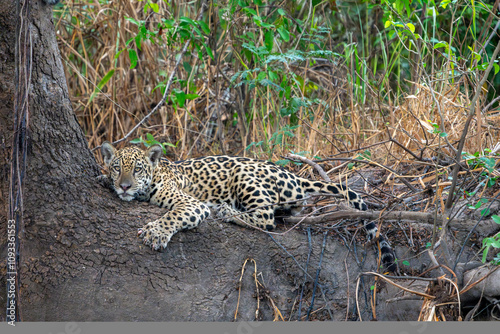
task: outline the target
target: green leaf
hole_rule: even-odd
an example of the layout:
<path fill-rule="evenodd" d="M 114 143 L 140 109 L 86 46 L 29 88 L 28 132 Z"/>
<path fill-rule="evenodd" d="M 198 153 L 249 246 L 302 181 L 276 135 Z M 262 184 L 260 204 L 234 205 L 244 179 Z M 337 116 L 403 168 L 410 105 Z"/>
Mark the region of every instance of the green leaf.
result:
<path fill-rule="evenodd" d="M 489 215 L 490 211 L 489 209 L 483 209 L 482 211 L 481 209 L 481 214 L 482 216 L 486 216 Z"/>
<path fill-rule="evenodd" d="M 125 45 L 128 47 L 129 44 L 136 39 L 137 36 L 133 37 L 126 41 Z M 124 51 L 123 49 L 122 51 Z"/>
<path fill-rule="evenodd" d="M 290 34 L 288 30 L 283 26 L 281 26 L 277 28 L 277 30 L 281 37 L 285 42 L 289 42 L 290 38 Z"/>
<path fill-rule="evenodd" d="M 209 27 L 205 22 L 201 21 L 197 21 L 201 28 L 202 28 L 203 32 L 207 33 L 205 34 L 210 34 L 210 29 Z"/>
<path fill-rule="evenodd" d="M 138 62 L 138 57 L 136 51 L 133 49 L 129 49 L 128 52 L 131 63 L 130 68 L 131 69 L 135 68 Z"/>
<path fill-rule="evenodd" d="M 446 8 L 449 3 L 451 3 L 452 0 L 442 0 L 439 6 L 443 8 Z"/>
<path fill-rule="evenodd" d="M 245 149 L 245 150 L 249 150 L 252 146 L 258 147 L 259 146 L 263 146 L 261 145 L 265 142 L 263 141 L 261 141 L 256 143 L 254 142 L 250 143 Z"/>
<path fill-rule="evenodd" d="M 136 138 L 130 141 L 130 143 L 135 144 L 137 144 L 143 142 L 143 141 L 142 137 L 138 137 L 140 138 Z"/>
<path fill-rule="evenodd" d="M 206 49 L 209 56 L 212 60 L 214 60 L 214 56 L 212 50 L 209 46 L 204 43 L 202 43 L 205 48 Z"/>
<path fill-rule="evenodd" d="M 498 224 L 500 224 L 500 216 L 496 215 L 492 215 L 491 217 L 494 222 Z"/>
<path fill-rule="evenodd" d="M 442 47 L 448 48 L 448 43 L 444 42 L 438 42 L 440 43 L 436 43 L 433 48 L 436 49 Z"/>
<path fill-rule="evenodd" d="M 125 17 L 125 21 L 126 20 L 133 23 L 138 26 L 142 25 L 141 24 L 140 22 L 131 17 Z"/>
<path fill-rule="evenodd" d="M 194 93 L 192 94 L 185 94 L 186 99 L 192 100 L 200 96 L 198 94 L 194 94 Z"/>
<path fill-rule="evenodd" d="M 181 17 L 180 17 L 179 21 L 182 22 L 186 23 L 193 26 L 194 27 L 196 27 L 196 22 L 190 18 L 188 17 L 183 16 Z"/>
<path fill-rule="evenodd" d="M 126 50 L 127 49 L 123 49 L 119 51 L 114 57 L 116 60 L 122 52 Z"/>
<path fill-rule="evenodd" d="M 410 266 L 410 265 L 409 261 L 405 260 L 401 262 L 403 263 L 402 264 L 406 266 Z"/>
<path fill-rule="evenodd" d="M 496 184 L 496 180 L 495 178 L 492 178 L 488 179 L 488 181 L 487 186 L 490 187 L 494 186 Z"/>
<path fill-rule="evenodd" d="M 406 24 L 406 25 L 413 34 L 415 31 L 415 26 L 413 24 L 409 23 Z"/>
<path fill-rule="evenodd" d="M 392 22 L 388 20 L 388 21 L 385 22 L 384 27 L 387 28 L 391 26 L 392 24 Z"/>
<path fill-rule="evenodd" d="M 411 0 L 400 0 L 404 3 L 406 10 L 408 18 L 410 17 L 412 12 L 410 6 L 410 4 Z"/>
<path fill-rule="evenodd" d="M 274 72 L 270 70 L 268 72 L 269 79 L 270 78 L 273 82 L 278 80 L 279 79 L 278 75 Z"/>
<path fill-rule="evenodd" d="M 174 93 L 175 96 L 178 104 L 180 108 L 184 107 L 185 102 L 186 98 L 186 94 L 182 91 L 178 90 L 175 90 Z"/>
<path fill-rule="evenodd" d="M 259 18 L 260 20 L 260 17 L 258 17 L 257 12 L 254 10 L 250 8 L 246 7 L 245 8 L 244 6 L 243 11 L 253 16 L 255 16 Z"/>
<path fill-rule="evenodd" d="M 159 5 L 157 3 L 149 2 L 148 5 L 155 13 L 159 13 Z"/>
<path fill-rule="evenodd" d="M 111 69 L 101 80 L 98 84 L 94 91 L 89 99 L 88 103 L 90 104 L 94 98 L 96 94 L 102 90 L 102 89 L 111 78 L 113 75 L 115 71 L 115 69 Z"/>
<path fill-rule="evenodd" d="M 486 247 L 483 251 L 482 262 L 483 263 L 485 263 L 486 259 L 489 249 L 489 247 Z"/>
<path fill-rule="evenodd" d="M 170 29 L 174 27 L 175 23 L 175 21 L 171 19 L 162 19 L 163 25 L 164 23 L 165 28 Z"/>
<path fill-rule="evenodd" d="M 286 12 L 281 8 L 278 9 L 278 14 L 282 16 L 286 16 Z"/>
<path fill-rule="evenodd" d="M 261 81 L 267 77 L 267 73 L 263 71 L 259 73 L 257 77 L 257 81 Z"/>
<path fill-rule="evenodd" d="M 264 38 L 264 43 L 266 47 L 266 49 L 270 52 L 272 51 L 274 40 L 274 34 L 272 30 L 269 30 L 265 33 Z"/>
<path fill-rule="evenodd" d="M 270 29 L 275 27 L 274 25 L 266 23 L 267 22 L 260 21 L 260 23 L 259 21 L 260 25 L 257 23 L 256 24 L 260 26 L 264 28 L 266 28 Z"/>
<path fill-rule="evenodd" d="M 184 61 L 183 63 L 183 67 L 185 71 L 189 74 L 191 73 L 192 69 L 192 67 L 189 62 Z M 160 73 L 161 76 L 162 74 L 165 78 L 166 77 L 165 73 L 167 72 L 163 71 L 163 74 Z"/>

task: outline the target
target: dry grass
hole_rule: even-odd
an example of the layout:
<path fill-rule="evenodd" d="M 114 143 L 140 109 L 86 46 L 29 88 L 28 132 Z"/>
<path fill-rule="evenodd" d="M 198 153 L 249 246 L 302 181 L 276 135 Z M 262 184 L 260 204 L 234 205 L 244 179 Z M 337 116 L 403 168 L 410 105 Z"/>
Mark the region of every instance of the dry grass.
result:
<path fill-rule="evenodd" d="M 174 158 L 220 153 L 249 154 L 276 160 L 291 150 L 295 152 L 307 152 L 306 156 L 333 156 L 343 153 L 347 156 L 352 156 L 369 146 L 373 159 L 385 164 L 414 159 L 408 151 L 423 159 L 441 156 L 449 156 L 453 153 L 443 139 L 433 132 L 429 121 L 446 125 L 448 142 L 455 145 L 462 132 L 472 88 L 462 82 L 451 85 L 439 81 L 431 90 L 418 82 L 416 93 L 387 104 L 379 104 L 375 91 L 363 106 L 349 93 L 353 88 L 343 79 L 349 71 L 348 66 L 314 68 L 306 64 L 291 64 L 287 71 L 292 71 L 305 78 L 303 90 L 292 92 L 298 96 L 313 94 L 327 103 L 300 109 L 297 114 L 299 126 L 292 137 L 283 136 L 281 143 L 273 148 L 243 150 L 248 144 L 270 138 L 290 123 L 289 117 L 277 117 L 281 102 L 276 93 L 261 87 L 243 101 L 247 119 L 234 118 L 237 107 L 233 102 L 240 96 L 234 87 L 228 88 L 227 78 L 243 68 L 232 51 L 238 51 L 235 37 L 225 36 L 215 41 L 219 57 L 215 59 L 198 59 L 194 53 L 183 60 L 199 70 L 190 75 L 182 67 L 177 76 L 195 86 L 199 98 L 178 109 L 168 104 L 131 138 L 150 132 L 161 141 L 180 144 L 173 151 Z M 137 67 L 131 70 L 127 52 L 116 55 L 137 32 L 137 27 L 126 19 L 146 20 L 152 28 L 161 19 L 160 15 L 143 11 L 144 3 L 119 0 L 105 4 L 77 0 L 60 8 L 59 18 L 55 23 L 73 105 L 91 147 L 98 146 L 104 140 L 114 141 L 121 138 L 142 119 L 161 98 L 160 90 L 152 91 L 171 71 L 179 45 L 158 45 L 143 41 Z M 474 153 L 495 145 L 500 126 L 497 113 L 479 112 L 474 125 L 469 132 L 465 150 Z M 157 2 L 165 17 L 196 16 L 198 7 L 186 2 L 171 8 L 164 2 Z M 234 18 L 236 32 L 244 27 L 247 17 L 237 11 Z M 100 90 L 95 87 L 110 70 L 116 71 L 111 79 Z M 376 145 L 387 141 L 389 134 L 406 149 L 392 142 Z M 312 93 L 306 90 L 309 84 L 319 87 Z"/>

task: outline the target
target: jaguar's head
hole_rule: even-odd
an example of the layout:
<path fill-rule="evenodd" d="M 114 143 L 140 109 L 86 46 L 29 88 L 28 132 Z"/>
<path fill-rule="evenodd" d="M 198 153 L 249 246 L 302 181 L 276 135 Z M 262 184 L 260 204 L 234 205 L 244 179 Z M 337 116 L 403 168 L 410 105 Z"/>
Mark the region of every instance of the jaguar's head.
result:
<path fill-rule="evenodd" d="M 145 151 L 135 147 L 128 147 L 117 150 L 108 142 L 104 142 L 101 147 L 101 151 L 105 163 L 108 167 L 113 186 L 117 194 L 122 200 L 129 201 L 145 193 L 150 185 L 153 177 L 153 173 L 158 164 L 164 150 L 158 145 L 152 146 Z"/>

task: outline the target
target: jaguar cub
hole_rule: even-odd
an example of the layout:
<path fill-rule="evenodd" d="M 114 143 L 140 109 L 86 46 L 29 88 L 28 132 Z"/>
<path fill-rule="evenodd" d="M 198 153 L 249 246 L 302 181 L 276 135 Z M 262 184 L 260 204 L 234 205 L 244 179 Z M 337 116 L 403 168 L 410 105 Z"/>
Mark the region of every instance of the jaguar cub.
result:
<path fill-rule="evenodd" d="M 275 228 L 275 213 L 296 214 L 300 211 L 300 203 L 309 194 L 336 194 L 347 199 L 352 206 L 360 210 L 367 210 L 367 206 L 358 194 L 341 185 L 301 178 L 271 162 L 240 157 L 222 156 L 210 156 L 173 162 L 162 157 L 162 147 L 155 145 L 144 151 L 136 147 L 128 147 L 118 150 L 108 142 L 104 142 L 101 149 L 105 164 L 108 166 L 113 188 L 121 199 L 127 201 L 134 199 L 150 202 L 168 210 L 164 216 L 155 221 L 150 222 L 138 230 L 139 236 L 143 238 L 143 242 L 156 250 L 167 245 L 174 234 L 181 230 L 194 228 L 210 215 L 209 207 L 215 207 L 218 216 L 226 221 L 245 226 L 249 225 L 268 230 Z M 393 251 L 387 242 L 380 236 L 381 256 L 388 269 L 393 271 L 395 267 Z M 370 221 L 365 226 L 369 239 L 373 239 L 377 231 L 376 225 Z"/>

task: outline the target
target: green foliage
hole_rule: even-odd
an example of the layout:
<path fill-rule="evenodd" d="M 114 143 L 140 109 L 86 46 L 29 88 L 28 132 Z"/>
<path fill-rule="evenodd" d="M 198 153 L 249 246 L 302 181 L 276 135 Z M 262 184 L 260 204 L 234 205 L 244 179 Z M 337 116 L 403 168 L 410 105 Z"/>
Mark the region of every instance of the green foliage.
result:
<path fill-rule="evenodd" d="M 275 149 L 280 146 L 284 146 L 288 147 L 286 140 L 288 138 L 292 138 L 296 135 L 292 132 L 299 127 L 298 125 L 294 126 L 286 125 L 286 126 L 273 133 L 271 137 L 267 140 L 263 140 L 258 142 L 253 142 L 246 147 L 246 150 L 249 150 L 254 147 L 257 148 L 262 148 L 264 152 L 265 152 L 271 157 Z M 285 164 L 281 160 L 279 164 Z"/>
<path fill-rule="evenodd" d="M 398 106 L 394 102 L 411 89 L 412 82 L 437 87 L 458 81 L 474 83 L 486 68 L 497 39 L 492 30 L 495 23 L 492 3 L 483 1 L 433 0 L 396 0 L 344 2 L 340 5 L 334 1 L 282 1 L 242 0 L 210 1 L 210 8 L 199 21 L 194 19 L 199 11 L 199 3 L 140 1 L 124 11 L 116 11 L 114 7 L 124 6 L 121 2 L 102 1 L 98 3 L 76 0 L 71 4 L 58 5 L 54 11 L 61 30 L 71 37 L 71 53 L 67 58 L 80 72 L 78 76 L 97 83 L 97 87 L 88 84 L 91 90 L 79 93 L 89 98 L 84 105 L 97 104 L 95 97 L 102 89 L 115 99 L 117 93 L 116 82 L 126 82 L 124 92 L 133 101 L 133 88 L 140 88 L 148 100 L 157 89 L 164 91 L 168 75 L 157 68 L 167 69 L 187 40 L 190 44 L 168 100 L 175 110 L 186 107 L 186 102 L 203 96 L 200 87 L 209 88 L 208 100 L 214 91 L 214 81 L 221 87 L 230 81 L 232 94 L 243 101 L 235 101 L 242 112 L 233 112 L 229 124 L 243 123 L 247 131 L 260 131 L 252 147 L 271 154 L 277 147 L 288 147 L 288 136 L 278 144 L 286 125 L 291 128 L 301 124 L 301 120 L 313 122 L 317 109 L 323 116 L 320 125 L 338 122 L 348 129 L 353 120 L 346 111 L 336 120 L 338 110 L 379 105 Z M 339 79 L 343 85 L 337 89 L 342 92 L 333 98 L 329 85 L 310 79 L 310 69 L 327 64 L 331 72 L 324 77 Z M 496 60 L 487 92 L 489 100 L 500 87 L 500 66 Z M 430 122 L 433 128 L 430 132 L 445 138 L 450 131 Z M 303 139 L 303 128 L 290 130 L 295 139 Z M 122 134 L 122 125 L 131 122 L 117 122 L 114 135 Z M 335 140 L 357 142 L 341 134 Z M 153 83 L 142 83 L 143 77 L 149 75 Z M 482 45 L 490 34 L 493 38 L 488 45 Z M 485 176 L 489 186 L 497 180 Z M 470 92 L 468 85 L 460 85 L 460 89 Z M 129 85 L 134 79 L 138 82 L 128 91 Z M 87 87 L 83 79 L 76 87 Z M 101 42 L 103 36 L 109 37 L 108 43 Z M 151 101 L 141 101 L 146 109 Z M 194 84 L 198 80 L 203 80 L 205 85 Z M 485 168 L 489 168 L 488 161 L 483 161 Z M 153 49 L 161 51 L 148 53 Z"/>
<path fill-rule="evenodd" d="M 494 175 L 496 160 L 492 157 L 490 155 L 492 151 L 491 149 L 486 149 L 481 152 L 475 152 L 474 154 L 470 154 L 466 152 L 462 152 L 462 156 L 465 162 L 473 169 L 482 168 L 486 169 L 486 171 L 481 172 L 480 176 L 481 184 L 486 184 L 488 188 L 496 184 L 498 177 Z"/>
<path fill-rule="evenodd" d="M 245 13 L 254 27 L 249 27 L 244 34 L 239 35 L 233 45 L 236 49 L 234 54 L 241 66 L 241 70 L 236 72 L 231 78 L 232 85 L 237 88 L 241 87 L 254 97 L 251 102 L 255 103 L 254 107 L 249 108 L 246 117 L 246 122 L 250 122 L 256 115 L 254 111 L 260 112 L 261 117 L 266 120 L 265 126 L 275 130 L 266 136 L 264 140 L 251 143 L 247 148 L 260 148 L 269 155 L 283 142 L 283 136 L 291 137 L 299 122 L 299 114 L 308 116 L 310 122 L 314 119 L 310 110 L 319 105 L 327 107 L 326 102 L 317 97 L 319 87 L 302 76 L 300 72 L 292 71 L 291 67 L 308 62 L 312 65 L 322 59 L 330 63 L 337 63 L 342 56 L 328 49 L 326 43 L 326 38 L 331 31 L 328 26 L 307 26 L 299 19 L 295 18 L 294 23 L 289 19 L 290 13 L 282 7 L 266 16 L 261 15 L 267 8 L 258 1 L 230 1 L 225 13 L 238 9 Z M 257 101 L 271 101 L 271 113 L 264 109 L 264 104 Z M 237 45 L 241 45 L 241 53 L 237 49 Z M 228 25 L 228 30 L 232 27 Z"/>
<path fill-rule="evenodd" d="M 163 18 L 159 24 L 153 29 L 148 29 L 144 20 L 140 21 L 130 17 L 125 19 L 138 27 L 137 34 L 126 42 L 127 49 L 122 50 L 116 54 L 115 59 L 119 56 L 121 52 L 128 50 L 129 57 L 131 62 L 130 68 L 133 69 L 137 65 L 138 59 L 137 53 L 131 45 L 133 41 L 137 50 L 141 50 L 141 46 L 144 41 L 148 41 L 154 44 L 158 44 L 170 46 L 181 44 L 191 39 L 191 44 L 197 49 L 199 58 L 203 58 L 202 49 L 206 50 L 207 54 L 213 59 L 214 57 L 212 49 L 205 43 L 205 36 L 210 34 L 210 29 L 204 21 L 197 21 L 193 20 L 188 17 L 181 17 L 177 20 Z M 149 1 L 145 4 L 144 11 L 151 9 L 155 12 L 157 12 L 158 5 Z"/>
<path fill-rule="evenodd" d="M 357 155 L 354 159 L 357 160 L 364 160 L 371 161 L 371 152 L 368 150 L 366 150 L 362 153 Z M 353 169 L 355 165 L 355 163 L 353 162 L 351 163 L 349 163 L 348 166 L 349 169 Z"/>
<path fill-rule="evenodd" d="M 436 123 L 434 123 L 430 120 L 428 120 L 428 121 L 431 125 L 433 129 L 432 130 L 428 130 L 429 133 L 436 134 L 443 138 L 448 136 L 448 134 L 440 129 L 440 126 Z"/>
<path fill-rule="evenodd" d="M 134 144 L 138 144 L 142 143 L 146 148 L 148 148 L 154 145 L 158 145 L 162 147 L 164 155 L 165 154 L 167 153 L 166 148 L 166 146 L 172 147 L 176 148 L 178 143 L 174 144 L 176 145 L 166 142 L 162 143 L 156 140 L 152 134 L 147 132 L 145 140 L 142 136 L 138 138 L 136 138 L 130 141 L 130 143 Z"/>
<path fill-rule="evenodd" d="M 96 94 L 100 92 L 106 84 L 111 78 L 115 72 L 114 68 L 113 70 L 112 68 L 101 80 L 96 87 L 94 91 L 90 97 L 88 103 L 91 103 L 94 98 Z"/>
<path fill-rule="evenodd" d="M 476 210 L 480 208 L 489 201 L 487 200 L 489 199 L 482 198 L 474 205 L 470 205 L 468 206 L 470 210 L 471 209 Z M 490 211 L 489 209 L 483 209 L 481 212 L 481 216 L 485 216 L 489 215 Z"/>
<path fill-rule="evenodd" d="M 481 250 L 483 251 L 482 259 L 482 263 L 485 263 L 486 261 L 487 256 L 491 248 L 500 248 L 500 233 L 498 233 L 492 237 L 484 238 L 482 242 L 482 246 Z M 500 265 L 500 253 L 498 253 L 495 257 L 492 262 L 495 265 Z M 495 223 L 500 224 L 500 216 L 496 215 L 492 215 L 492 219 Z"/>

